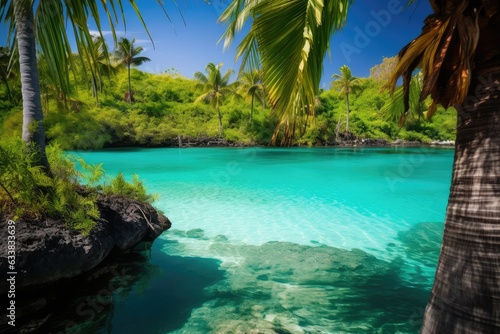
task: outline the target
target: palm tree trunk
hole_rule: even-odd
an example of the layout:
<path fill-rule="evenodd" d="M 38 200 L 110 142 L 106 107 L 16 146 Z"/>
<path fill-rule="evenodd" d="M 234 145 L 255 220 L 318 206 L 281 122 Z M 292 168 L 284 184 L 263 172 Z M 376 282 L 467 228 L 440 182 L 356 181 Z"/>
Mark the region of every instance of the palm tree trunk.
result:
<path fill-rule="evenodd" d="M 349 107 L 349 93 L 346 93 L 346 134 L 350 133 L 349 132 L 349 112 L 350 114 Z"/>
<path fill-rule="evenodd" d="M 131 82 L 131 73 L 130 75 L 131 69 L 131 63 L 127 64 L 128 74 L 128 89 L 129 99 L 129 103 L 132 104 L 132 99 Z"/>
<path fill-rule="evenodd" d="M 464 104 L 459 108 L 455 157 L 451 190 L 447 210 L 443 243 L 431 296 L 425 312 L 422 333 L 500 333 L 500 130 L 500 74 L 498 70 L 476 74 Z"/>
<path fill-rule="evenodd" d="M 219 121 L 219 137 L 222 137 L 223 130 L 222 117 L 220 112 L 220 108 L 221 107 L 217 106 L 218 117 Z"/>
<path fill-rule="evenodd" d="M 251 109 L 250 119 L 249 121 L 251 125 L 252 123 L 253 117 L 254 105 L 254 101 L 255 93 L 252 94 L 251 105 Z"/>
<path fill-rule="evenodd" d="M 23 121 L 22 140 L 29 146 L 34 145 L 39 154 L 38 157 L 40 165 L 50 172 L 50 169 L 45 149 L 45 137 L 38 68 L 37 68 L 36 45 L 33 12 L 31 1 L 21 0 L 13 0 L 15 18 L 16 32 L 18 47 L 22 90 L 23 106 Z"/>

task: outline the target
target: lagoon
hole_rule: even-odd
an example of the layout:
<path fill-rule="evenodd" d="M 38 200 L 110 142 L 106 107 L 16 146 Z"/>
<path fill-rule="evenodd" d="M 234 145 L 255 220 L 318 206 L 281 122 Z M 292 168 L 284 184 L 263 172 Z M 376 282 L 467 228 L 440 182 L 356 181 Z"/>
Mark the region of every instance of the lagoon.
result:
<path fill-rule="evenodd" d="M 112 311 L 105 317 L 83 317 L 79 328 L 84 332 L 141 333 L 417 333 L 429 295 L 438 257 L 451 178 L 453 150 L 428 148 L 400 148 L 261 148 L 113 149 L 89 152 L 69 152 L 84 159 L 89 163 L 102 163 L 107 173 L 139 174 L 149 191 L 161 195 L 155 206 L 164 212 L 173 223 L 173 227 L 154 242 L 146 262 L 137 269 L 139 278 L 114 292 L 107 306 Z"/>

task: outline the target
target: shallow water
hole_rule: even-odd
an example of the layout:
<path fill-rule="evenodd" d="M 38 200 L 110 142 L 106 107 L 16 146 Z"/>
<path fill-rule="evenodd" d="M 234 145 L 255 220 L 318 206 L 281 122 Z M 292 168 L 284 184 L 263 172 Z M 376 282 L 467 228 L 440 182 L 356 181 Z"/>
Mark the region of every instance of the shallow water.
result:
<path fill-rule="evenodd" d="M 225 148 L 221 149 L 117 149 L 92 152 L 71 152 L 91 163 L 102 162 L 106 171 L 114 175 L 122 170 L 128 177 L 137 172 L 150 191 L 162 195 L 156 204 L 172 221 L 173 229 L 163 234 L 153 245 L 144 274 L 131 283 L 125 294 L 113 293 L 111 306 L 112 312 L 103 319 L 88 317 L 81 328 L 90 328 L 94 331 L 123 333 L 416 333 L 429 295 L 438 255 L 450 182 L 453 151 L 444 149 L 414 149 L 392 148 L 383 149 L 329 148 L 313 149 Z"/>

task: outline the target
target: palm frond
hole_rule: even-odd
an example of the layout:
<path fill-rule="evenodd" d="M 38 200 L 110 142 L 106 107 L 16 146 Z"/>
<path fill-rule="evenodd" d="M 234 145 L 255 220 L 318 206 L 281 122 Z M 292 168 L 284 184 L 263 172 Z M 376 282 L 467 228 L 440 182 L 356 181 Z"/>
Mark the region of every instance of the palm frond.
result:
<path fill-rule="evenodd" d="M 412 78 L 409 88 L 408 101 L 409 108 L 405 111 L 404 104 L 404 90 L 402 86 L 398 87 L 394 92 L 391 100 L 384 105 L 381 110 L 384 115 L 385 115 L 386 119 L 397 123 L 401 127 L 406 123 L 415 121 L 415 120 L 423 118 L 428 108 L 426 103 L 420 99 L 421 94 L 423 87 L 423 74 L 420 72 Z"/>
<path fill-rule="evenodd" d="M 404 111 L 408 110 L 409 106 L 411 78 L 413 73 L 419 67 L 423 74 L 423 86 L 420 99 L 423 100 L 430 95 L 434 102 L 430 109 L 429 116 L 436 110 L 437 103 L 447 107 L 461 105 L 467 94 L 469 88 L 472 69 L 472 63 L 479 37 L 479 28 L 478 19 L 483 2 L 490 1 L 475 1 L 470 0 L 446 2 L 433 0 L 431 4 L 435 13 L 427 18 L 421 34 L 401 50 L 399 57 L 399 62 L 389 83 L 392 93 L 399 77 L 403 77 Z"/>
<path fill-rule="evenodd" d="M 95 38 L 90 32 L 88 20 L 91 18 L 96 27 L 99 36 L 103 39 L 103 18 L 108 21 L 111 32 L 116 46 L 117 40 L 115 26 L 119 19 L 125 24 L 125 9 L 122 0 L 102 0 L 98 1 L 88 0 L 65 0 L 57 1 L 26 1 L 27 5 L 34 6 L 36 37 L 42 53 L 48 55 L 47 60 L 48 71 L 62 89 L 67 90 L 70 86 L 69 74 L 71 69 L 75 68 L 72 47 L 69 36 L 73 36 L 79 55 L 78 62 L 84 67 L 96 62 L 99 56 L 96 51 L 89 48 Z M 10 24 L 9 34 L 11 41 L 15 35 L 15 27 L 13 15 L 13 0 L 0 0 L 0 19 Z M 143 25 L 151 40 L 151 36 L 135 0 L 127 1 Z M 158 5 L 163 8 L 163 1 L 157 0 Z"/>
<path fill-rule="evenodd" d="M 299 0 L 295 1 L 279 0 L 235 0 L 218 20 L 228 24 L 228 28 L 222 37 L 225 41 L 225 46 L 229 45 L 235 35 L 249 19 L 253 20 L 250 31 L 238 48 L 238 55 L 243 58 L 242 68 L 249 70 L 248 63 L 255 67 L 262 65 L 269 100 L 279 121 L 273 137 L 273 143 L 277 139 L 279 131 L 284 131 L 281 144 L 290 146 L 295 132 L 304 118 L 308 106 L 313 104 L 316 96 L 319 92 L 319 84 L 322 72 L 322 62 L 328 48 L 331 33 L 344 25 L 351 0 Z"/>

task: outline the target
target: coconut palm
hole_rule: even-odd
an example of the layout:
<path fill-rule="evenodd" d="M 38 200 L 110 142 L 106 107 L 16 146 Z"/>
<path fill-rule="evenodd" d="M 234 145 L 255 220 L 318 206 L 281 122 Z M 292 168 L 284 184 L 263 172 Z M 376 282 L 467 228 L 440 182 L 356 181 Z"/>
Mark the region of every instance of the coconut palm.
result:
<path fill-rule="evenodd" d="M 339 94 L 345 96 L 346 106 L 346 128 L 345 132 L 347 136 L 349 133 L 349 115 L 350 111 L 349 106 L 349 94 L 354 92 L 360 88 L 360 79 L 356 77 L 352 76 L 351 69 L 347 65 L 343 65 L 340 69 L 340 74 L 333 74 L 332 79 L 331 88 L 339 92 Z"/>
<path fill-rule="evenodd" d="M 497 29 L 500 18 L 500 2 L 489 0 L 430 0 L 434 13 L 427 18 L 422 33 L 401 51 L 392 84 L 396 84 L 398 77 L 403 76 L 405 112 L 409 108 L 411 76 L 415 68 L 420 67 L 424 77 L 421 99 L 430 95 L 434 102 L 427 115 L 431 117 L 438 103 L 446 107 L 453 106 L 458 110 L 457 132 L 452 184 L 448 203 L 442 247 L 430 300 L 425 312 L 421 333 L 497 333 L 500 327 L 500 263 L 498 259 L 500 246 L 500 166 L 499 162 L 500 140 L 500 36 Z M 273 105 L 280 109 L 280 124 L 292 125 L 299 114 L 304 100 L 312 100 L 312 92 L 317 90 L 323 57 L 322 46 L 326 48 L 333 28 L 338 28 L 344 22 L 347 8 L 351 1 L 336 1 L 234 0 L 219 19 L 230 24 L 224 36 L 229 43 L 236 32 L 241 29 L 248 18 L 253 19 L 252 27 L 238 48 L 238 55 L 243 57 L 243 63 L 261 63 L 266 75 L 264 79 Z M 334 21 L 332 25 L 324 24 L 329 18 Z"/>
<path fill-rule="evenodd" d="M 229 80 L 234 71 L 231 69 L 227 70 L 223 76 L 221 70 L 223 63 L 216 65 L 214 63 L 210 63 L 206 66 L 205 73 L 197 72 L 194 75 L 195 79 L 199 82 L 199 86 L 204 92 L 197 100 L 202 101 L 212 104 L 210 105 L 217 111 L 219 123 L 219 137 L 221 137 L 223 132 L 222 116 L 220 110 L 220 108 L 226 98 L 235 93 L 235 83 L 229 85 Z"/>
<path fill-rule="evenodd" d="M 10 24 L 11 36 L 16 38 L 19 57 L 21 82 L 23 102 L 23 140 L 27 145 L 36 147 L 39 154 L 39 162 L 48 172 L 49 166 L 45 151 L 45 137 L 39 79 L 37 64 L 37 42 L 44 54 L 48 56 L 48 67 L 61 86 L 69 82 L 68 70 L 73 59 L 72 55 L 72 47 L 67 32 L 72 31 L 76 46 L 80 51 L 93 40 L 87 23 L 89 16 L 93 17 L 97 29 L 102 37 L 101 16 L 105 17 L 111 25 L 112 34 L 116 41 L 116 36 L 113 24 L 124 11 L 121 0 L 97 1 L 88 0 L 74 1 L 65 0 L 58 1 L 0 0 L 0 19 Z M 143 24 L 145 24 L 134 1 L 129 2 Z M 91 52 L 90 56 L 95 58 L 95 54 Z M 83 56 L 83 51 L 78 53 Z"/>
<path fill-rule="evenodd" d="M 251 98 L 251 111 L 249 121 L 249 123 L 252 123 L 254 107 L 254 101 L 256 97 L 261 100 L 264 107 L 265 103 L 265 93 L 264 86 L 262 80 L 262 71 L 258 70 L 251 70 L 253 71 L 244 72 L 240 74 L 239 79 L 239 84 L 238 93 L 242 96 L 246 96 Z"/>
<path fill-rule="evenodd" d="M 420 67 L 423 75 L 423 86 L 420 98 L 432 97 L 433 102 L 427 114 L 430 118 L 439 103 L 445 107 L 454 106 L 458 112 L 457 132 L 452 182 L 447 210 L 442 247 L 430 300 L 425 311 L 422 333 L 498 333 L 500 326 L 500 264 L 498 257 L 500 246 L 500 166 L 498 160 L 500 145 L 500 39 L 498 28 L 500 17 L 500 5 L 499 1 L 477 0 L 454 0 L 440 1 L 430 0 L 434 13 L 427 18 L 421 34 L 400 51 L 398 66 L 392 79 L 393 87 L 398 77 L 403 76 L 405 99 L 405 111 L 409 108 L 411 75 L 416 67 Z"/>
<path fill-rule="evenodd" d="M 142 46 L 135 46 L 136 39 L 135 38 L 131 41 L 126 38 L 121 37 L 118 43 L 117 49 L 114 52 L 114 56 L 116 61 L 122 65 L 126 66 L 127 70 L 128 78 L 128 101 L 131 105 L 133 98 L 131 87 L 131 77 L 130 73 L 131 69 L 131 66 L 139 66 L 146 62 L 150 61 L 150 58 L 138 55 L 144 50 Z"/>

